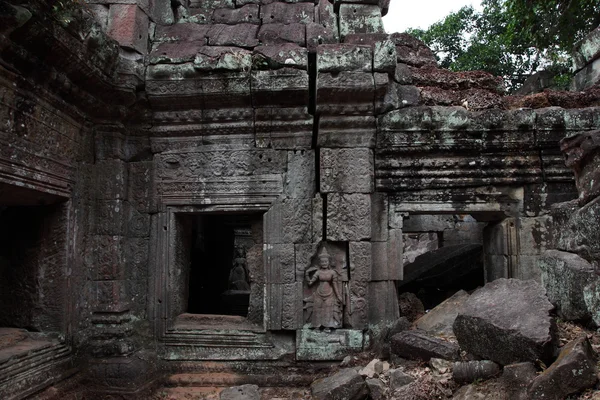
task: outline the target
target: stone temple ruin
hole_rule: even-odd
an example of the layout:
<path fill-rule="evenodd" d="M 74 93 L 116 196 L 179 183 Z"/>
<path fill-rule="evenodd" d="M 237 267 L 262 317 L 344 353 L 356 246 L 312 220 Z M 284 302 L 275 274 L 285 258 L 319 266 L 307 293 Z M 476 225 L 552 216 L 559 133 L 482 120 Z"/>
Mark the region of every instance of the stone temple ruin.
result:
<path fill-rule="evenodd" d="M 502 97 L 501 80 L 482 72 L 454 73 L 437 68 L 432 51 L 406 34 L 385 34 L 381 18 L 387 11 L 389 0 L 171 0 L 88 0 L 86 5 L 74 1 L 0 0 L 0 399 L 20 399 L 36 393 L 48 399 L 74 392 L 90 396 L 144 397 L 173 374 L 196 373 L 217 364 L 258 376 L 263 371 L 339 359 L 369 347 L 376 332 L 399 317 L 397 286 L 409 285 L 438 287 L 440 279 L 422 277 L 432 267 L 418 257 L 425 251 L 439 252 L 430 258 L 450 289 L 470 289 L 501 277 L 541 280 L 539 264 L 548 248 L 576 253 L 592 264 L 600 259 L 598 221 L 600 117 L 596 88 L 580 93 L 550 93 L 518 98 Z M 591 71 L 598 54 L 580 53 L 581 72 Z M 472 288 L 460 286 L 474 276 Z"/>

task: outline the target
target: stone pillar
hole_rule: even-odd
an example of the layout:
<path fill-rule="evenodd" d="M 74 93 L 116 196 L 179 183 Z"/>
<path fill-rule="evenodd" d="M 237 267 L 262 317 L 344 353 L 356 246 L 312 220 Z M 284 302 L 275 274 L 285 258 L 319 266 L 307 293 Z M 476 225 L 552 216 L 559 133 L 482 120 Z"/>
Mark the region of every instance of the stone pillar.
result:
<path fill-rule="evenodd" d="M 483 248 L 484 254 L 484 274 L 486 283 L 499 278 L 513 278 L 518 268 L 519 238 L 517 228 L 518 219 L 514 218 L 508 218 L 498 222 L 491 222 L 484 230 L 484 244 Z"/>
<path fill-rule="evenodd" d="M 114 391 L 129 393 L 137 393 L 152 382 L 152 368 L 149 361 L 154 356 L 141 350 L 140 335 L 144 336 L 144 330 L 134 322 L 145 318 L 147 289 L 146 285 L 148 248 L 149 244 L 151 200 L 152 196 L 151 173 L 148 163 L 140 162 L 128 164 L 124 159 L 124 152 L 121 146 L 126 138 L 114 130 L 111 134 L 97 140 L 96 163 L 92 167 L 93 175 L 91 192 L 95 206 L 86 248 L 91 274 L 92 309 L 89 347 L 92 358 L 88 371 L 92 391 L 103 393 Z"/>

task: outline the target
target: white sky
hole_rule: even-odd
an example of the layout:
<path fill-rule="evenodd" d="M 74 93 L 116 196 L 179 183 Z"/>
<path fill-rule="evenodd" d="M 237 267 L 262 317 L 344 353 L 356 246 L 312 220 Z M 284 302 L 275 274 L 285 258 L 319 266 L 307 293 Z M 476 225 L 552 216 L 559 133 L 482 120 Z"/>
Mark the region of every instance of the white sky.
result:
<path fill-rule="evenodd" d="M 425 29 L 434 23 L 442 19 L 451 12 L 457 11 L 464 6 L 471 5 L 475 8 L 480 10 L 480 0 L 391 0 L 388 13 L 383 19 L 384 25 L 387 33 L 403 32 L 408 28 L 420 28 Z"/>

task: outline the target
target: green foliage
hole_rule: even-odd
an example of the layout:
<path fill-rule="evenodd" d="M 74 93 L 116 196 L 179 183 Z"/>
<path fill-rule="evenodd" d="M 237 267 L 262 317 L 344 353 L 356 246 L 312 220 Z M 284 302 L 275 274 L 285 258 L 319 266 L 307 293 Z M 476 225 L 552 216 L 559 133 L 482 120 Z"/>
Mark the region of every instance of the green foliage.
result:
<path fill-rule="evenodd" d="M 508 88 L 512 89 L 517 88 L 534 72 L 544 69 L 550 70 L 558 75 L 557 82 L 564 88 L 569 65 L 569 53 L 575 43 L 600 24 L 600 2 L 596 0 L 482 0 L 483 12 L 477 12 L 471 7 L 465 7 L 434 24 L 428 30 L 408 29 L 409 33 L 419 38 L 429 45 L 438 58 L 441 66 L 453 70 L 483 70 L 504 78 Z"/>

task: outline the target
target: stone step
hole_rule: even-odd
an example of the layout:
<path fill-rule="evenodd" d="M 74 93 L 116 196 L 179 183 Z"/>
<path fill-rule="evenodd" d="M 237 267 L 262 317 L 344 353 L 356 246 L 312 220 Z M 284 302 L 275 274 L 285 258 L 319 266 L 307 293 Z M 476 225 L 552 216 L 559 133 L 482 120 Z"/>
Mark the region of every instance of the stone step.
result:
<path fill-rule="evenodd" d="M 212 372 L 192 373 L 185 373 L 173 374 L 167 377 L 165 381 L 165 386 L 174 388 L 178 387 L 195 388 L 239 386 L 245 384 L 254 384 L 260 387 L 306 387 L 321 375 L 314 373 L 299 373 L 282 370 L 278 373 L 274 372 L 268 373 L 248 373 L 217 371 Z"/>

